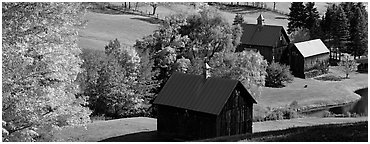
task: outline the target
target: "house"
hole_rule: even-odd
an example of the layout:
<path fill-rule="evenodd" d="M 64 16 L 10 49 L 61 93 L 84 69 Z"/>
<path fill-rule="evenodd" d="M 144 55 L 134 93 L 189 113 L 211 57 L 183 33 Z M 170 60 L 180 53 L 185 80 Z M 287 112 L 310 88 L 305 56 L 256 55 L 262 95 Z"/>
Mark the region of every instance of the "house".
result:
<path fill-rule="evenodd" d="M 290 42 L 289 38 L 286 32 L 282 26 L 271 25 L 267 25 L 263 24 L 264 19 L 262 15 L 261 13 L 257 19 L 257 24 L 250 24 L 242 23 L 241 26 L 243 30 L 243 33 L 241 37 L 240 44 L 235 51 L 239 52 L 245 50 L 252 50 L 259 51 L 262 56 L 269 62 L 275 61 L 276 62 L 280 62 L 281 56 L 284 50 L 286 49 Z"/>
<path fill-rule="evenodd" d="M 287 57 L 284 57 L 290 66 L 293 75 L 297 77 L 306 78 L 313 77 L 327 72 L 329 64 L 329 55 L 330 51 L 320 39 L 314 39 L 316 40 L 311 40 L 292 44 L 288 49 Z"/>
<path fill-rule="evenodd" d="M 257 103 L 240 81 L 220 78 L 210 77 L 209 73 L 204 72 L 203 75 L 196 75 L 180 73 L 174 73 L 168 80 L 156 98 L 153 103 L 157 108 L 157 130 L 159 134 L 185 140 L 192 140 L 248 133 L 252 133 L 252 113 L 253 103 Z"/>

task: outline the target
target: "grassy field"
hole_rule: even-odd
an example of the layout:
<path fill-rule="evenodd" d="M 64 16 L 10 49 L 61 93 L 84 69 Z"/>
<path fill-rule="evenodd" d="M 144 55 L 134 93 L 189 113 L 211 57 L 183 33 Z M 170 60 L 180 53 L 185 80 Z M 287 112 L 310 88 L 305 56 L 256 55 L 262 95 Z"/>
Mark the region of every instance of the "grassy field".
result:
<path fill-rule="evenodd" d="M 82 48 L 95 49 L 99 50 L 103 50 L 105 45 L 107 45 L 109 41 L 117 38 L 122 44 L 132 46 L 136 40 L 148 35 L 152 34 L 154 30 L 158 29 L 158 24 L 154 24 L 150 22 L 150 18 L 138 15 L 131 15 L 127 14 L 123 15 L 113 15 L 90 12 L 88 12 L 85 17 L 88 22 L 85 28 L 79 31 L 79 40 L 78 45 Z M 156 13 L 157 13 L 159 18 L 163 19 L 168 16 L 174 14 L 182 13 L 183 14 L 192 14 L 197 12 L 195 9 L 188 5 L 179 4 L 173 3 L 165 5 L 160 5 L 157 9 Z M 272 24 L 281 25 L 286 27 L 288 22 L 286 19 L 276 19 L 276 17 L 281 17 L 281 15 L 266 11 L 262 12 L 266 19 L 266 24 Z M 237 12 L 244 12 L 245 21 L 249 23 L 256 23 L 256 19 L 259 15 L 259 11 L 242 9 Z M 220 12 L 225 18 L 228 22 L 232 23 L 235 16 L 235 12 L 226 10 Z M 148 5 L 141 5 L 138 10 L 146 12 L 152 11 L 152 7 Z M 119 5 L 122 3 L 117 3 L 115 4 Z"/>
<path fill-rule="evenodd" d="M 153 33 L 153 31 L 157 29 L 158 25 L 150 22 L 150 18 L 137 15 L 112 15 L 89 12 L 86 16 L 88 23 L 85 29 L 81 30 L 79 33 L 80 38 L 78 43 L 81 48 L 83 48 L 103 50 L 105 45 L 111 40 L 117 38 L 122 44 L 132 46 L 136 40 Z M 251 8 L 234 8 L 228 7 L 222 9 L 221 13 L 229 23 L 232 23 L 236 13 L 240 13 L 243 14 L 245 22 L 252 24 L 256 22 L 257 17 L 261 14 L 265 17 L 265 24 L 270 25 L 278 25 L 283 26 L 286 30 L 288 23 L 287 16 L 276 13 L 270 11 Z M 192 14 L 198 11 L 188 4 L 176 3 L 166 3 L 166 4 L 158 6 L 156 13 L 161 20 L 170 15 L 180 13 L 185 14 Z M 152 7 L 144 3 L 139 3 L 137 10 L 142 11 L 145 13 L 152 13 Z M 277 10 L 282 11 L 289 11 L 290 3 L 288 2 L 281 2 L 276 5 Z M 325 12 L 327 3 L 322 2 L 318 2 L 316 4 L 320 13 Z M 267 6 L 272 8 L 272 2 L 266 2 Z M 111 3 L 117 5 L 122 5 L 122 2 Z M 135 3 L 131 2 L 131 6 L 134 10 Z"/>
<path fill-rule="evenodd" d="M 130 142 L 139 141 L 143 142 L 158 141 L 175 141 L 170 139 L 161 137 L 157 135 L 156 130 L 156 119 L 143 117 L 139 117 L 135 118 L 130 118 L 111 120 L 92 123 L 88 124 L 84 127 L 83 126 L 71 127 L 67 127 L 57 134 L 57 138 L 62 139 L 65 141 L 95 142 L 100 141 L 122 141 L 132 141 Z M 253 123 L 253 133 L 260 133 L 262 132 L 284 130 L 289 128 L 298 127 L 303 127 L 319 125 L 328 124 L 332 124 L 351 123 L 367 121 L 367 117 L 360 117 L 358 118 L 306 118 L 287 120 L 276 121 L 258 122 Z M 244 139 L 245 136 L 240 137 L 236 136 L 232 137 L 220 138 L 211 141 L 236 141 Z M 272 133 L 278 133 L 277 131 Z"/>
<path fill-rule="evenodd" d="M 143 117 L 136 117 L 134 118 L 128 118 L 111 120 L 105 121 L 101 121 L 88 124 L 85 126 L 81 126 L 69 127 L 65 128 L 60 132 L 58 133 L 56 138 L 65 141 L 70 141 L 91 142 L 95 142 L 114 137 L 119 136 L 135 133 L 141 132 L 152 131 L 156 130 L 156 119 Z"/>
<path fill-rule="evenodd" d="M 276 10 L 281 11 L 285 13 L 289 13 L 290 12 L 289 8 L 291 5 L 291 3 L 289 2 L 278 2 L 276 5 Z M 328 2 L 315 2 L 315 5 L 320 15 L 326 14 L 325 13 L 327 8 Z M 273 2 L 266 2 L 267 7 L 273 9 Z"/>
<path fill-rule="evenodd" d="M 285 130 L 265 132 L 260 133 L 256 133 L 245 139 L 241 142 L 353 142 L 368 142 L 368 122 L 367 122 L 350 123 L 340 124 L 320 125 L 314 126 L 300 127 L 292 128 Z"/>
<path fill-rule="evenodd" d="M 137 39 L 141 39 L 142 37 L 153 33 L 156 28 L 157 30 L 158 24 L 149 23 L 150 18 L 137 15 L 112 15 L 89 12 L 86 16 L 88 23 L 85 29 L 81 30 L 79 33 L 80 38 L 78 43 L 81 48 L 83 48 L 103 50 L 105 45 L 111 40 L 117 38 L 122 44 L 132 46 Z M 287 29 L 288 21 L 286 16 L 280 14 L 265 10 L 245 8 L 223 8 L 221 13 L 229 23 L 232 23 L 236 13 L 240 13 L 243 14 L 245 22 L 253 24 L 256 23 L 256 19 L 261 13 L 265 18 L 265 24 L 270 25 L 279 25 Z M 161 20 L 170 15 L 180 13 L 185 14 L 192 14 L 198 11 L 188 4 L 176 3 L 166 3 L 166 4 L 158 6 L 156 13 Z M 279 2 L 276 6 L 277 11 L 289 12 L 290 2 Z M 145 13 L 152 13 L 152 7 L 144 3 L 139 3 L 137 10 L 142 11 Z M 320 13 L 325 12 L 327 3 L 321 2 L 317 2 L 316 5 Z M 267 7 L 272 8 L 273 2 L 267 2 Z M 122 5 L 122 2 L 111 3 L 117 5 Z M 135 3 L 131 2 L 131 6 L 134 10 Z"/>
<path fill-rule="evenodd" d="M 312 78 L 306 79 L 295 78 L 293 82 L 286 85 L 286 87 L 280 88 L 275 88 L 263 87 L 262 89 L 261 98 L 256 102 L 260 106 L 279 107 L 287 105 L 296 100 L 300 106 L 312 106 L 310 107 L 332 104 L 337 104 L 350 102 L 360 98 L 361 97 L 353 92 L 356 90 L 362 88 L 368 87 L 368 73 L 364 74 L 355 72 L 350 75 L 350 79 L 345 79 L 341 81 L 324 81 L 316 80 Z M 338 71 L 338 67 L 331 67 L 328 74 L 342 76 L 346 75 L 339 70 Z M 304 85 L 307 85 L 307 88 L 304 88 Z"/>
<path fill-rule="evenodd" d="M 153 31 L 157 29 L 158 24 L 151 24 L 150 22 L 144 21 L 149 18 L 145 17 L 136 15 L 113 15 L 88 12 L 85 18 L 88 20 L 87 27 L 79 32 L 79 40 L 78 45 L 82 48 L 103 50 L 105 45 L 107 45 L 110 40 L 114 40 L 116 38 L 123 44 L 132 46 L 136 40 L 153 33 Z"/>

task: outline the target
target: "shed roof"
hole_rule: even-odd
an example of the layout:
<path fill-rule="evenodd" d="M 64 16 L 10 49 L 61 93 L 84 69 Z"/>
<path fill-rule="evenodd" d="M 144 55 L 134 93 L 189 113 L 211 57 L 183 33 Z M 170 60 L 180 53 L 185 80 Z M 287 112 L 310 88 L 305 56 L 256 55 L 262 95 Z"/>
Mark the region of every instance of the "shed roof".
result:
<path fill-rule="evenodd" d="M 289 38 L 286 33 L 283 27 L 281 26 L 269 25 L 265 25 L 259 26 L 256 24 L 250 24 L 242 23 L 241 26 L 243 29 L 243 33 L 240 40 L 242 44 L 254 45 L 263 46 L 269 46 L 273 47 L 277 45 L 277 43 L 280 39 L 280 35 L 283 34 L 286 40 L 290 43 Z"/>
<path fill-rule="evenodd" d="M 314 39 L 316 40 L 312 40 L 303 42 L 296 43 L 294 44 L 297 49 L 298 49 L 304 58 L 324 53 L 329 53 L 329 50 L 325 45 L 320 39 Z"/>
<path fill-rule="evenodd" d="M 154 101 L 154 104 L 171 106 L 186 109 L 212 114 L 218 115 L 219 114 L 232 93 L 236 86 L 241 85 L 248 94 L 246 97 L 254 103 L 257 103 L 253 98 L 239 81 L 235 80 L 226 79 L 213 77 L 205 79 L 200 75 L 195 75 L 179 73 L 174 73 L 169 79 L 158 95 Z"/>

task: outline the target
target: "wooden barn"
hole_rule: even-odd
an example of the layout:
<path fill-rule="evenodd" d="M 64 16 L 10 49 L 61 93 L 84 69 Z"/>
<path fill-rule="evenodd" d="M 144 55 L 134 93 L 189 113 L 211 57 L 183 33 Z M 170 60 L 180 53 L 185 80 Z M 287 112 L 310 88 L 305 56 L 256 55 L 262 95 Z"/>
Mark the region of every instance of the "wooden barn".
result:
<path fill-rule="evenodd" d="M 328 70 L 329 62 L 329 50 L 325 45 L 320 39 L 314 39 L 316 40 L 312 40 L 303 42 L 295 43 L 290 46 L 289 45 L 287 56 L 288 65 L 289 64 L 293 75 L 297 77 L 303 78 L 307 78 L 319 75 Z"/>
<path fill-rule="evenodd" d="M 240 44 L 235 51 L 239 52 L 245 50 L 252 50 L 259 51 L 262 56 L 269 62 L 275 61 L 276 62 L 280 62 L 281 56 L 284 50 L 286 49 L 290 42 L 290 40 L 286 32 L 282 26 L 271 25 L 267 25 L 263 24 L 264 20 L 263 16 L 260 13 L 260 15 L 257 19 L 257 24 L 247 24 L 245 23 L 241 24 L 242 30 L 243 28 L 243 33 L 241 37 Z"/>
<path fill-rule="evenodd" d="M 157 130 L 159 134 L 181 139 L 186 140 L 192 140 L 248 133 L 252 133 L 252 105 L 256 102 L 240 81 L 213 77 L 207 78 L 206 75 L 195 75 L 179 73 L 174 73 L 169 79 L 154 101 L 153 103 L 157 108 Z"/>

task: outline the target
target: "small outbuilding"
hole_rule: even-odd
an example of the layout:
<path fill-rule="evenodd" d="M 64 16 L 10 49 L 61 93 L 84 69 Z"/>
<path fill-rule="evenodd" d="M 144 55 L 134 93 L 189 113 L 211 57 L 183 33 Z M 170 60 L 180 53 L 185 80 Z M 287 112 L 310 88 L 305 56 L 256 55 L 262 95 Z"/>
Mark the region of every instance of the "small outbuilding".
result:
<path fill-rule="evenodd" d="M 361 58 L 356 60 L 357 63 L 359 63 L 358 67 L 357 65 L 358 72 L 367 72 L 368 70 L 368 59 L 366 56 L 365 58 Z"/>
<path fill-rule="evenodd" d="M 293 75 L 297 77 L 304 78 L 308 78 L 316 76 L 327 72 L 328 71 L 329 61 L 329 55 L 330 51 L 320 39 L 314 39 L 316 40 L 311 40 L 292 44 L 288 49 L 288 52 L 286 58 L 291 70 Z"/>
<path fill-rule="evenodd" d="M 157 108 L 157 130 L 159 134 L 186 140 L 193 140 L 240 134 L 252 133 L 252 113 L 253 103 L 257 103 L 240 81 L 235 80 L 211 77 L 206 75 L 196 75 L 180 73 L 174 73 L 168 80 L 156 98 L 153 103 Z"/>

